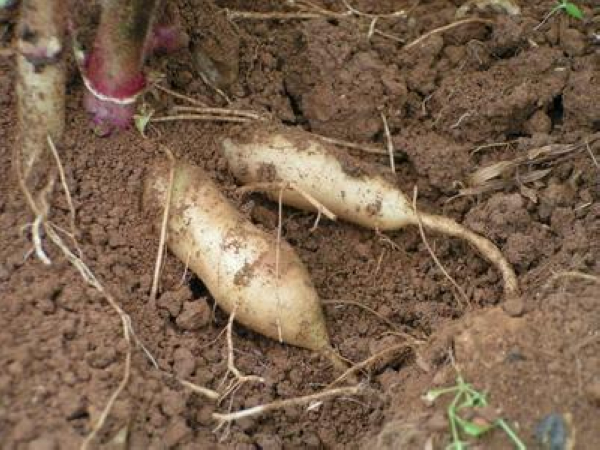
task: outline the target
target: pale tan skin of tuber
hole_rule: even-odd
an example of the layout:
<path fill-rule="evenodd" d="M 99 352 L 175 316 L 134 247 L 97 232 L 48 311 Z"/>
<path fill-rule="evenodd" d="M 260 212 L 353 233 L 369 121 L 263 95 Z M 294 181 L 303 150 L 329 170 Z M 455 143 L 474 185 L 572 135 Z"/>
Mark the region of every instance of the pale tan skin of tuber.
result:
<path fill-rule="evenodd" d="M 519 295 L 518 282 L 515 273 L 498 248 L 489 240 L 471 231 L 447 217 L 415 212 L 411 203 L 394 183 L 381 175 L 377 169 L 336 150 L 306 132 L 295 130 L 264 130 L 255 128 L 238 140 L 226 139 L 222 142 L 223 153 L 233 174 L 244 184 L 287 182 L 295 185 L 310 195 L 340 218 L 376 230 L 397 230 L 409 225 L 418 225 L 420 220 L 424 228 L 444 234 L 464 239 L 472 245 L 502 273 L 506 297 L 511 298 Z M 284 203 L 305 210 L 314 211 L 314 207 L 295 191 L 286 189 L 281 196 Z M 272 191 L 267 194 L 275 200 L 279 197 L 279 191 Z"/>
<path fill-rule="evenodd" d="M 278 250 L 275 237 L 260 230 L 240 214 L 223 195 L 211 179 L 201 168 L 176 162 L 168 222 L 167 246 L 182 262 L 188 261 L 190 269 L 199 276 L 221 308 L 229 314 L 235 309 L 235 319 L 250 329 L 276 340 L 322 353 L 330 359 L 339 371 L 347 368 L 331 347 L 320 302 L 307 270 L 290 245 L 281 240 Z M 145 207 L 152 210 L 157 209 L 156 220 L 160 224 L 160 209 L 164 207 L 167 196 L 169 173 L 168 165 L 158 165 L 147 175 L 144 199 Z"/>

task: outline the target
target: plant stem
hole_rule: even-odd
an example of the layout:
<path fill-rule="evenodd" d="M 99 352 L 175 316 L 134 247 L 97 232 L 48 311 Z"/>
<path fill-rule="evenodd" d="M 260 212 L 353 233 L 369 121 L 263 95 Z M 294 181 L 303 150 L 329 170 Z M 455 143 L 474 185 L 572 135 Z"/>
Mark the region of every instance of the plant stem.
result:
<path fill-rule="evenodd" d="M 456 424 L 456 406 L 458 402 L 462 395 L 462 392 L 459 390 L 448 407 L 447 412 L 449 419 L 451 431 L 452 436 L 454 445 L 460 445 L 462 449 L 460 438 Z"/>
<path fill-rule="evenodd" d="M 131 124 L 136 98 L 146 86 L 146 78 L 142 71 L 146 47 L 159 0 L 105 0 L 102 4 L 101 20 L 92 51 L 84 63 L 84 80 L 88 90 L 85 100 L 85 106 L 94 116 L 94 122 L 99 125 L 107 125 L 111 128 L 116 127 L 123 128 Z"/>
<path fill-rule="evenodd" d="M 145 80 L 141 71 L 144 57 L 144 46 L 149 35 L 150 26 L 159 0 L 108 0 L 103 3 L 101 21 L 94 47 L 89 59 L 86 63 L 86 69 L 92 74 L 97 75 L 91 81 L 97 89 L 105 95 L 110 95 L 119 98 L 134 95 L 144 86 Z"/>
<path fill-rule="evenodd" d="M 518 450 L 526 450 L 526 446 L 519 438 L 509 425 L 505 421 L 504 419 L 498 419 L 497 424 L 509 437 L 513 442 Z"/>
<path fill-rule="evenodd" d="M 553 8 L 543 19 L 539 24 L 534 27 L 534 31 L 536 31 L 542 27 L 551 17 L 559 11 L 564 8 L 563 4 L 561 3 Z"/>
<path fill-rule="evenodd" d="M 21 13 L 17 34 L 17 59 L 18 75 L 16 87 L 18 102 L 18 112 L 20 131 L 20 145 L 15 146 L 16 152 L 13 162 L 20 165 L 22 178 L 27 181 L 33 167 L 47 148 L 48 135 L 55 142 L 60 142 L 64 130 L 65 116 L 65 67 L 63 55 L 63 39 L 66 25 L 65 18 L 64 2 L 60 0 L 22 0 Z M 40 174 L 45 170 L 40 165 Z"/>

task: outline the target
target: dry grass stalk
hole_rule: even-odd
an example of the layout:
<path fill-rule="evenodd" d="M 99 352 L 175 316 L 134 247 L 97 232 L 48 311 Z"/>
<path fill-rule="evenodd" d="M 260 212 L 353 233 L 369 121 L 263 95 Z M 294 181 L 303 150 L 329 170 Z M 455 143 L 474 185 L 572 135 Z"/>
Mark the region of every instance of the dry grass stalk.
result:
<path fill-rule="evenodd" d="M 232 413 L 225 414 L 213 413 L 212 417 L 219 422 L 219 428 L 225 424 L 244 418 L 255 417 L 274 411 L 296 406 L 301 406 L 315 402 L 321 402 L 327 399 L 338 397 L 359 395 L 364 389 L 361 385 L 357 386 L 347 387 L 333 389 L 329 389 L 310 395 L 290 399 L 275 401 L 271 403 L 261 405 Z"/>
<path fill-rule="evenodd" d="M 346 0 L 341 0 L 344 4 L 348 11 L 357 16 L 364 17 L 372 19 L 389 19 L 393 18 L 406 17 L 406 10 L 399 10 L 389 13 L 378 14 L 366 13 L 359 10 L 355 8 Z"/>
<path fill-rule="evenodd" d="M 246 118 L 252 120 L 264 120 L 264 117 L 257 113 L 253 111 L 234 109 L 226 108 L 208 107 L 186 106 L 174 106 L 173 109 L 176 113 L 183 112 L 189 112 L 197 114 L 206 115 L 221 115 L 231 117 L 241 117 Z"/>
<path fill-rule="evenodd" d="M 511 144 L 515 144 L 518 143 L 518 140 L 510 140 L 512 141 L 500 142 L 495 142 L 478 146 L 471 151 L 471 155 L 478 153 L 483 150 L 492 148 L 505 147 L 509 147 L 513 145 Z"/>
<path fill-rule="evenodd" d="M 395 152 L 391 135 L 387 119 L 384 113 L 381 113 L 381 116 L 384 128 L 384 131 L 386 139 L 386 144 L 389 156 L 390 165 L 392 173 L 396 173 L 394 155 Z"/>
<path fill-rule="evenodd" d="M 367 306 L 355 301 L 337 300 L 322 300 L 322 304 L 327 305 L 349 305 L 357 307 L 366 311 L 375 316 L 391 328 L 395 330 L 399 330 L 399 327 L 391 321 L 373 309 Z"/>
<path fill-rule="evenodd" d="M 239 20 L 276 20 L 280 21 L 295 20 L 306 20 L 322 18 L 324 16 L 318 13 L 300 12 L 269 12 L 265 13 L 259 12 L 247 11 L 227 10 L 227 18 L 232 21 Z"/>
<path fill-rule="evenodd" d="M 520 175 L 518 179 L 517 178 L 505 180 L 490 180 L 478 186 L 463 188 L 459 189 L 458 194 L 454 198 L 465 196 L 473 196 L 496 191 L 520 184 L 535 182 L 547 176 L 551 171 L 551 169 L 534 171 L 524 175 Z"/>
<path fill-rule="evenodd" d="M 575 271 L 566 271 L 553 274 L 550 281 L 554 281 L 561 278 L 576 279 L 588 281 L 600 284 L 600 276 L 589 274 L 583 272 Z"/>
<path fill-rule="evenodd" d="M 67 203 L 69 208 L 70 226 L 71 235 L 76 236 L 76 225 L 75 227 L 76 215 L 75 210 L 70 192 L 66 179 L 66 177 L 62 163 L 59 155 L 55 145 L 51 137 L 47 135 L 47 143 L 50 149 L 55 162 L 60 180 Z"/>
<path fill-rule="evenodd" d="M 173 111 L 178 114 L 161 117 L 151 117 L 149 122 L 165 122 L 179 120 L 208 120 L 238 122 L 247 122 L 253 120 L 265 120 L 264 116 L 254 111 L 226 108 L 210 107 L 198 100 L 164 87 L 159 84 L 155 84 L 157 89 L 174 97 L 188 102 L 196 106 L 185 106 L 177 105 L 173 107 Z M 333 138 L 313 133 L 314 136 L 323 141 L 342 147 L 349 148 L 372 154 L 383 155 L 390 155 L 389 144 L 389 139 L 387 150 L 377 147 Z M 194 113 L 192 114 L 179 114 L 180 113 Z"/>
<path fill-rule="evenodd" d="M 444 26 L 431 30 L 403 47 L 403 50 L 407 50 L 418 45 L 433 35 L 443 33 L 454 28 L 468 24 L 476 23 L 487 24 L 493 24 L 494 22 L 490 20 L 479 18 L 469 18 L 454 22 Z"/>
<path fill-rule="evenodd" d="M 561 162 L 573 157 L 581 152 L 586 151 L 591 155 L 593 161 L 595 156 L 591 150 L 590 144 L 600 139 L 600 134 L 594 134 L 583 143 L 563 145 L 553 144 L 531 149 L 524 154 L 510 160 L 500 161 L 477 170 L 468 177 L 468 187 L 459 190 L 458 196 L 475 195 L 494 191 L 518 184 L 529 183 L 542 179 L 551 173 L 552 167 Z M 529 173 L 517 175 L 517 171 L 524 166 L 530 169 Z M 540 166 L 546 168 L 533 169 Z M 497 145 L 506 145 L 502 143 Z"/>
<path fill-rule="evenodd" d="M 283 340 L 281 322 L 281 298 L 279 294 L 280 282 L 280 263 L 281 247 L 283 223 L 283 193 L 287 185 L 282 184 L 279 190 L 278 199 L 278 221 L 276 239 L 275 269 L 276 278 L 277 300 L 277 326 L 279 343 L 283 345 Z M 321 214 L 319 210 L 314 227 L 316 227 L 319 221 Z"/>
<path fill-rule="evenodd" d="M 415 344 L 413 343 L 401 343 L 403 344 L 396 345 L 383 350 L 375 354 L 363 361 L 352 366 L 334 381 L 328 385 L 328 389 L 329 389 L 347 379 L 354 376 L 358 372 L 386 359 L 395 356 L 399 352 L 414 348 Z"/>
<path fill-rule="evenodd" d="M 268 182 L 264 183 L 254 183 L 239 188 L 238 191 L 243 194 L 250 192 L 261 191 L 279 190 L 281 192 L 287 189 L 295 191 L 303 197 L 316 209 L 319 215 L 324 215 L 329 219 L 333 221 L 337 219 L 336 215 L 323 205 L 311 195 L 298 187 L 294 183 L 278 182 Z"/>
<path fill-rule="evenodd" d="M 245 375 L 235 366 L 233 336 L 232 338 L 233 323 L 238 305 L 236 305 L 230 314 L 226 330 L 228 351 L 227 366 L 228 370 L 225 377 L 230 373 L 234 376 L 234 380 L 231 381 L 229 385 L 225 388 L 224 393 L 220 395 L 220 401 L 235 393 L 245 382 L 255 382 L 264 383 L 265 381 L 262 377 L 251 375 Z"/>
<path fill-rule="evenodd" d="M 180 114 L 178 115 L 173 115 L 158 117 L 153 117 L 149 119 L 149 122 L 154 123 L 166 122 L 179 121 L 206 121 L 223 122 L 246 123 L 252 120 L 244 117 L 234 116 L 213 115 L 207 114 Z"/>
<path fill-rule="evenodd" d="M 470 186 L 480 186 L 484 184 L 490 180 L 497 178 L 509 170 L 515 168 L 518 164 L 513 160 L 509 161 L 501 161 L 497 163 L 479 169 L 468 177 L 468 182 Z"/>
<path fill-rule="evenodd" d="M 290 12 L 265 12 L 241 11 L 227 10 L 227 16 L 230 21 L 241 20 L 309 20 L 322 18 L 326 18 L 340 20 L 354 18 L 368 19 L 370 22 L 368 36 L 369 40 L 374 34 L 403 44 L 403 39 L 380 30 L 376 28 L 376 22 L 380 19 L 391 19 L 406 18 L 408 13 L 404 10 L 400 10 L 389 13 L 376 14 L 370 13 L 366 13 L 355 8 L 346 0 L 342 0 L 346 9 L 344 12 L 337 12 L 329 10 L 307 0 L 297 0 L 290 5 L 295 7 L 298 11 Z"/>
<path fill-rule="evenodd" d="M 586 149 L 592 160 L 592 161 L 596 167 L 596 168 L 600 170 L 600 164 L 597 159 L 591 148 L 589 144 L 589 141 L 586 141 Z"/>
<path fill-rule="evenodd" d="M 176 162 L 172 152 L 167 147 L 162 147 L 168 157 L 170 166 L 166 199 L 164 207 L 158 250 L 150 296 L 149 300 L 153 310 L 155 304 L 158 288 L 165 246 L 167 237 L 168 221 L 170 209 L 174 179 L 175 166 Z"/>
<path fill-rule="evenodd" d="M 177 92 L 163 86 L 157 83 L 153 86 L 157 89 L 174 97 L 188 102 L 199 107 L 203 108 L 208 106 L 203 102 L 194 98 L 188 96 Z"/>
<path fill-rule="evenodd" d="M 399 37 L 382 31 L 376 28 L 373 29 L 373 34 L 376 35 L 383 37 L 401 44 L 405 44 L 405 39 Z"/>
<path fill-rule="evenodd" d="M 177 381 L 185 387 L 196 393 L 197 393 L 207 398 L 215 401 L 219 399 L 220 395 L 218 392 L 206 388 L 182 379 L 176 378 Z"/>

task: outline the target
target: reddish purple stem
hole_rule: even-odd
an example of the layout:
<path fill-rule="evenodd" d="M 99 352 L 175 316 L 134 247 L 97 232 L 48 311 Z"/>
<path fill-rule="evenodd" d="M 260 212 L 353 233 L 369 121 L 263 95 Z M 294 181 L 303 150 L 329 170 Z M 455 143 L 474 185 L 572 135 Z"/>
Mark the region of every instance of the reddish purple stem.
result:
<path fill-rule="evenodd" d="M 175 51 L 187 44 L 187 35 L 174 26 L 157 25 L 149 32 L 149 27 L 152 21 L 157 1 L 137 0 L 106 0 L 103 8 L 101 22 L 93 48 L 84 61 L 83 72 L 88 89 L 84 98 L 84 106 L 91 115 L 98 134 L 107 135 L 116 129 L 123 129 L 131 125 L 135 111 L 135 99 L 146 87 L 147 81 L 142 69 L 145 60 L 148 55 L 156 52 L 167 53 Z"/>

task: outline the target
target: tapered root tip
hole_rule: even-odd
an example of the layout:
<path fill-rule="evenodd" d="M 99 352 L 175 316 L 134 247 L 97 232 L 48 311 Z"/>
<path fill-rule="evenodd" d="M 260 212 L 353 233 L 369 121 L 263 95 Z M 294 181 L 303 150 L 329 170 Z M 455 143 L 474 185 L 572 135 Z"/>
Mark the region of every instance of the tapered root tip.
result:
<path fill-rule="evenodd" d="M 422 224 L 425 228 L 430 230 L 462 239 L 471 244 L 486 259 L 499 271 L 503 279 L 505 297 L 506 301 L 514 301 L 514 299 L 520 299 L 520 290 L 518 280 L 513 268 L 497 246 L 490 240 L 470 230 L 464 226 L 447 217 L 420 213 L 415 220 L 415 225 L 419 224 L 419 217 Z"/>

